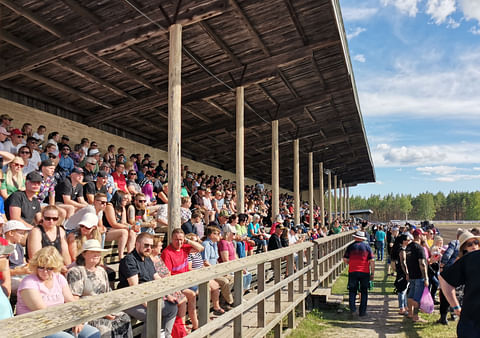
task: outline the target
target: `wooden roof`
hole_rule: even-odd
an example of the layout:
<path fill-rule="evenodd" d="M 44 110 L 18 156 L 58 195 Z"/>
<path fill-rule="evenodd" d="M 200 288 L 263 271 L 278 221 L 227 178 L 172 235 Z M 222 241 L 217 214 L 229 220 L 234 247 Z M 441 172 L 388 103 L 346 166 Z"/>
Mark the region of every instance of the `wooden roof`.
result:
<path fill-rule="evenodd" d="M 323 160 L 325 169 L 330 169 L 348 185 L 375 181 L 375 175 L 359 107 L 338 4 L 328 0 L 177 0 L 173 1 L 133 0 L 0 0 L 0 86 L 4 89 L 0 94 L 17 98 L 22 95 L 55 107 L 57 114 L 67 115 L 75 120 L 167 150 L 168 27 L 172 22 L 183 24 L 182 93 L 182 152 L 184 156 L 230 171 L 235 171 L 235 86 L 245 85 L 245 176 L 269 182 L 271 178 L 271 120 L 279 118 L 280 146 L 280 186 L 292 189 L 293 165 L 293 138 L 300 138 L 301 181 L 302 189 L 307 187 L 307 153 L 313 150 L 315 164 Z M 317 183 L 319 165 L 315 165 Z"/>

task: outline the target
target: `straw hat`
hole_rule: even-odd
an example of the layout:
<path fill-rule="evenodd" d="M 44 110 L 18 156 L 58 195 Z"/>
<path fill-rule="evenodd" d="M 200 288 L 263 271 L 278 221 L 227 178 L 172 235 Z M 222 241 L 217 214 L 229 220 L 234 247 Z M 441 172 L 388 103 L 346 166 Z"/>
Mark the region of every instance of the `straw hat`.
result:
<path fill-rule="evenodd" d="M 102 248 L 99 241 L 94 239 L 90 239 L 90 240 L 85 241 L 82 246 L 81 251 L 78 253 L 80 254 L 86 251 L 90 251 L 103 252 L 110 251 L 106 249 L 102 249 Z"/>
<path fill-rule="evenodd" d="M 354 238 L 357 239 L 363 240 L 365 241 L 367 239 L 365 233 L 366 232 L 360 231 L 356 231 L 353 235 Z"/>
<path fill-rule="evenodd" d="M 459 238 L 460 245 L 460 249 L 468 240 L 475 238 L 480 240 L 480 236 L 476 236 L 472 234 L 472 233 L 468 231 L 463 231 Z"/>

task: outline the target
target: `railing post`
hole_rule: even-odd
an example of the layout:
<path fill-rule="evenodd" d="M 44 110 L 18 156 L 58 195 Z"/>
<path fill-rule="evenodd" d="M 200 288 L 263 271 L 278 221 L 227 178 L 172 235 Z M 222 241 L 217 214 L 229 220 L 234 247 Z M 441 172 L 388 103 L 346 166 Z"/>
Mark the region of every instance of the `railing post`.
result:
<path fill-rule="evenodd" d="M 287 256 L 287 268 L 288 276 L 292 276 L 294 273 L 294 254 L 291 254 Z M 288 285 L 288 302 L 293 302 L 294 300 L 294 280 L 292 280 Z M 295 309 L 292 309 L 292 311 L 288 313 L 288 328 L 294 328 L 295 324 Z"/>
<path fill-rule="evenodd" d="M 319 280 L 319 274 L 318 267 L 319 269 L 318 262 L 319 250 L 319 246 L 314 240 L 313 245 L 314 243 L 313 252 L 313 278 L 315 282 Z"/>
<path fill-rule="evenodd" d="M 261 263 L 257 265 L 257 290 L 258 294 L 261 294 L 265 289 L 265 263 Z M 260 327 L 265 327 L 265 299 L 262 299 L 257 305 L 257 326 Z"/>
<path fill-rule="evenodd" d="M 234 306 L 238 306 L 241 305 L 243 297 L 243 270 L 238 270 L 240 271 L 235 271 L 234 276 Z M 243 312 L 234 318 L 234 337 L 243 337 Z"/>
<path fill-rule="evenodd" d="M 298 253 L 298 269 L 301 270 L 304 268 L 304 252 L 305 251 L 301 250 Z M 301 315 L 301 317 L 305 317 L 305 300 L 303 299 L 302 300 L 298 305 L 298 309 Z M 304 289 L 304 279 L 303 275 L 300 275 L 299 280 L 299 293 L 303 295 L 302 296 L 303 298 Z"/>
<path fill-rule="evenodd" d="M 163 302 L 161 298 L 160 298 L 151 301 L 147 303 L 147 312 L 146 321 L 147 329 L 146 327 L 147 334 L 147 338 L 152 338 L 161 337 L 162 308 Z"/>
<path fill-rule="evenodd" d="M 312 252 L 311 247 L 310 247 L 306 249 L 307 261 L 307 266 L 310 267 L 310 269 L 307 274 L 307 287 L 309 287 L 309 289 L 312 285 L 312 274 L 313 272 L 311 268 L 312 261 Z"/>
<path fill-rule="evenodd" d="M 277 258 L 271 263 L 273 263 L 274 275 L 274 283 L 277 284 L 280 282 L 281 278 L 281 258 Z M 281 311 L 281 289 L 278 289 L 274 294 L 274 312 L 276 313 L 280 313 Z M 279 323 L 275 325 L 274 330 L 274 337 L 276 338 L 280 338 L 282 334 L 282 321 L 281 319 Z"/>
<path fill-rule="evenodd" d="M 210 293 L 209 282 L 204 282 L 206 283 L 201 283 L 199 286 L 198 307 L 198 315 L 199 325 L 200 327 L 207 324 L 209 320 L 210 306 Z"/>

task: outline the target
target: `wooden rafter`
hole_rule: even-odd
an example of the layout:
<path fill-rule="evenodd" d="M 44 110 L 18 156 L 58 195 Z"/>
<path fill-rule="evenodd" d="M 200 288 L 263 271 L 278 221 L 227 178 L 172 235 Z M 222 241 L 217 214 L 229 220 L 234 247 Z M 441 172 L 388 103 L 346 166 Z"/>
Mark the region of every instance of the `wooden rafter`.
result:
<path fill-rule="evenodd" d="M 295 98 L 299 98 L 300 97 L 299 95 L 291 83 L 290 83 L 281 69 L 278 69 L 277 71 L 284 84 L 286 85 L 289 90 Z"/>
<path fill-rule="evenodd" d="M 35 48 L 33 45 L 27 42 L 20 39 L 7 31 L 3 29 L 0 29 L 0 39 L 5 41 L 17 47 L 26 51 L 29 51 Z"/>
<path fill-rule="evenodd" d="M 315 123 L 316 121 L 313 115 L 308 108 L 309 107 L 305 107 L 304 110 L 304 111 L 312 122 Z"/>
<path fill-rule="evenodd" d="M 186 111 L 197 118 L 207 123 L 212 123 L 212 120 L 205 115 L 199 112 L 195 111 L 195 109 L 193 109 L 185 105 L 182 105 L 182 109 Z"/>
<path fill-rule="evenodd" d="M 233 117 L 233 114 L 231 113 L 225 108 L 214 101 L 215 100 L 209 99 L 204 99 L 203 101 L 209 104 L 213 107 L 215 108 L 221 112 L 228 117 Z"/>
<path fill-rule="evenodd" d="M 85 18 L 89 21 L 95 25 L 100 25 L 103 21 L 97 16 L 86 8 L 81 5 L 78 0 L 62 0 L 72 11 Z"/>
<path fill-rule="evenodd" d="M 208 21 L 203 21 L 199 22 L 199 24 L 206 34 L 208 34 L 213 41 L 226 53 L 234 64 L 234 65 L 238 67 L 243 65 L 240 61 L 226 44 L 213 30 L 207 22 Z"/>
<path fill-rule="evenodd" d="M 290 16 L 295 26 L 297 32 L 302 40 L 304 45 L 308 45 L 308 39 L 303 28 L 297 15 L 294 7 L 291 0 L 284 0 L 286 6 L 288 10 Z"/>
<path fill-rule="evenodd" d="M 320 82 L 323 89 L 326 89 L 327 87 L 326 83 L 322 74 L 319 68 L 315 58 L 314 51 L 312 51 L 311 59 L 311 63 L 316 75 L 317 75 L 318 79 Z"/>
<path fill-rule="evenodd" d="M 153 55 L 147 52 L 141 48 L 135 45 L 131 45 L 129 48 L 145 59 L 145 60 L 149 62 L 155 67 L 163 72 L 168 74 L 168 65 L 166 65 L 160 61 Z"/>

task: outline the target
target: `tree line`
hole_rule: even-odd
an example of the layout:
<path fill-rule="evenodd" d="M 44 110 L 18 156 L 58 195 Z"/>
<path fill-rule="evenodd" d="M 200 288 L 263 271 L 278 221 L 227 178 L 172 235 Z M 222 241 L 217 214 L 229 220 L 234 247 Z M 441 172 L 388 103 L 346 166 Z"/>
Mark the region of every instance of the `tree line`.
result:
<path fill-rule="evenodd" d="M 374 214 L 369 218 L 374 221 L 404 220 L 409 219 L 434 221 L 435 220 L 480 220 L 480 191 L 474 192 L 451 192 L 447 195 L 441 192 L 435 194 L 428 192 L 421 193 L 416 196 L 400 194 L 389 194 L 385 196 L 375 195 L 371 195 L 367 198 L 359 196 L 354 196 L 350 198 L 350 210 L 369 209 L 373 210 Z"/>

